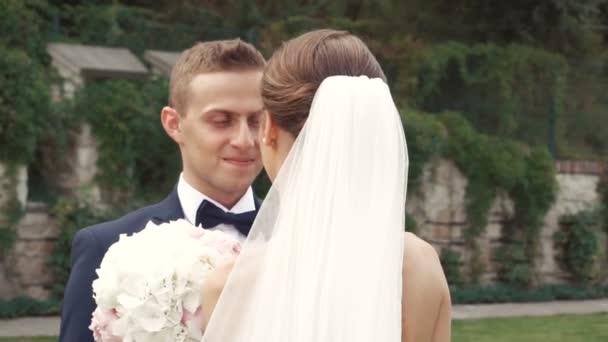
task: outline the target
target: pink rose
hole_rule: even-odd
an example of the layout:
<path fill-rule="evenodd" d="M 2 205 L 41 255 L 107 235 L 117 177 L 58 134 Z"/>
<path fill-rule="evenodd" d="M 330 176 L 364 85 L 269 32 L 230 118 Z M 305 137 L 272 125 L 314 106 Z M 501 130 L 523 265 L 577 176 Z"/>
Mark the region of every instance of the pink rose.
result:
<path fill-rule="evenodd" d="M 89 329 L 93 331 L 95 341 L 110 342 L 121 342 L 122 339 L 112 334 L 111 329 L 111 323 L 117 319 L 118 317 L 115 310 L 103 310 L 98 308 L 93 312 L 91 326 L 90 324 Z"/>
<path fill-rule="evenodd" d="M 203 321 L 202 312 L 200 305 L 194 313 L 193 313 L 185 309 L 183 311 L 182 319 L 181 324 L 191 331 L 198 330 L 203 332 L 204 328 L 202 325 Z"/>
<path fill-rule="evenodd" d="M 197 240 L 201 238 L 205 233 L 205 231 L 204 229 L 200 227 L 195 227 L 197 228 L 194 228 L 189 231 L 189 235 L 193 238 Z"/>
<path fill-rule="evenodd" d="M 223 255 L 229 254 L 236 255 L 240 254 L 241 247 L 240 243 L 229 235 L 225 233 L 218 231 L 205 231 L 201 238 L 205 245 L 213 248 Z"/>

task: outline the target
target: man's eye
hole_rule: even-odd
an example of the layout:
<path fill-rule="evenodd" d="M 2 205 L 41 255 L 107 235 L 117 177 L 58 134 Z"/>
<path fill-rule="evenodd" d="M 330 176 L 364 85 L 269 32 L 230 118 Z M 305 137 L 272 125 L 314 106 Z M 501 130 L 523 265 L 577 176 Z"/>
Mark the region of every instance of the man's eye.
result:
<path fill-rule="evenodd" d="M 224 119 L 222 120 L 216 120 L 212 121 L 213 124 L 217 126 L 223 126 L 221 127 L 228 126 L 230 124 L 230 120 L 228 119 Z"/>

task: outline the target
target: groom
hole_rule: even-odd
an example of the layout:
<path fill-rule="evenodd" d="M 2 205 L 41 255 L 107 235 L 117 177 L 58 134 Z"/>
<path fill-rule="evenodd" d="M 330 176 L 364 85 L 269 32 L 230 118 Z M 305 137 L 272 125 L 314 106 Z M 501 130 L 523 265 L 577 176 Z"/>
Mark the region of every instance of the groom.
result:
<path fill-rule="evenodd" d="M 95 306 L 92 291 L 92 283 L 97 277 L 95 272 L 110 245 L 117 241 L 120 234 L 132 234 L 142 229 L 150 221 L 157 223 L 184 218 L 196 225 L 224 231 L 242 240 L 248 233 L 259 205 L 250 185 L 261 169 L 257 133 L 263 107 L 260 91 L 262 72 L 265 62 L 264 57 L 251 45 L 237 39 L 199 43 L 182 53 L 175 65 L 171 74 L 168 105 L 161 110 L 161 123 L 167 134 L 179 145 L 183 166 L 176 188 L 160 203 L 134 211 L 116 220 L 84 228 L 75 235 L 72 246 L 72 269 L 65 291 L 61 315 L 60 342 L 82 342 L 93 341 L 92 332 L 88 329 Z"/>

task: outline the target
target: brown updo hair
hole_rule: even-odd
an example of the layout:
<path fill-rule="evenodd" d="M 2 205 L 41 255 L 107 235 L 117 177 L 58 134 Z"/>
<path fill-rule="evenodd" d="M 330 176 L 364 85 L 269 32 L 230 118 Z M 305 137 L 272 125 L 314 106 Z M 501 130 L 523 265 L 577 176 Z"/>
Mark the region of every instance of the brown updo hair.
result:
<path fill-rule="evenodd" d="M 278 126 L 297 137 L 307 118 L 316 91 L 325 78 L 338 75 L 351 76 L 366 76 L 370 78 L 382 78 L 386 83 L 386 78 L 379 64 L 374 56 L 362 40 L 349 32 L 326 29 L 322 29 L 309 32 L 286 42 L 275 52 L 265 67 L 262 85 L 262 94 L 264 105 Z"/>

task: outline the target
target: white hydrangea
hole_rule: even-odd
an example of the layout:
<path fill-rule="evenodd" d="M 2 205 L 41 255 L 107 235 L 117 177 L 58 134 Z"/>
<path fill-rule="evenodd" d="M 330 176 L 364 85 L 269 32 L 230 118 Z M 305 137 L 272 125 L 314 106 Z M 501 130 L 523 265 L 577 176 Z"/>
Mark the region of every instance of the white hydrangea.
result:
<path fill-rule="evenodd" d="M 121 235 L 118 241 L 110 247 L 97 270 L 98 278 L 93 283 L 94 298 L 97 304 L 97 309 L 93 316 L 91 327 L 97 341 L 149 341 L 200 341 L 202 334 L 199 319 L 187 319 L 195 316 L 200 305 L 200 291 L 207 275 L 222 261 L 238 254 L 240 246 L 237 241 L 224 233 L 204 230 L 193 226 L 184 219 L 158 225 L 151 222 L 141 231 L 130 236 Z"/>

